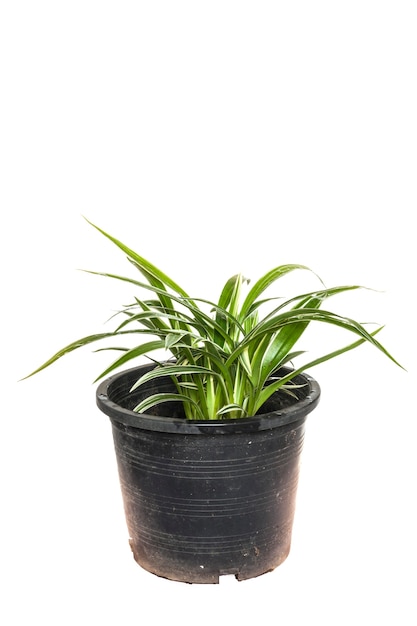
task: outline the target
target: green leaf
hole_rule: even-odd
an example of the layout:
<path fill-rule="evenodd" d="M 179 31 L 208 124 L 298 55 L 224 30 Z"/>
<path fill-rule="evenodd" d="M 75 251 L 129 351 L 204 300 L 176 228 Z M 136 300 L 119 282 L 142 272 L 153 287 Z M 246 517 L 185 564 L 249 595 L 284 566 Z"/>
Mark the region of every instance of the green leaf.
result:
<path fill-rule="evenodd" d="M 217 415 L 218 417 L 222 417 L 228 413 L 235 413 L 240 414 L 241 417 L 246 417 L 246 413 L 242 407 L 240 405 L 236 404 L 230 404 L 223 406 L 218 412 L 217 410 Z"/>
<path fill-rule="evenodd" d="M 367 338 L 362 338 L 350 344 L 313 360 L 294 370 L 274 383 L 265 387 L 259 395 L 257 404 L 254 410 L 258 411 L 264 403 L 271 395 L 289 382 L 298 375 L 309 369 L 334 358 L 358 347 L 366 342 Z M 387 356 L 403 369 L 401 365 L 381 346 L 383 352 L 387 354 Z M 383 327 L 379 327 L 370 334 L 371 339 L 383 329 Z M 377 348 L 380 344 L 377 342 Z"/>
<path fill-rule="evenodd" d="M 117 368 L 125 364 L 129 361 L 140 356 L 144 355 L 159 349 L 163 350 L 165 346 L 165 342 L 161 340 L 157 340 L 148 342 L 136 347 L 131 349 L 126 352 L 108 367 L 96 378 L 94 382 L 96 382 L 113 371 Z"/>
<path fill-rule="evenodd" d="M 160 393 L 149 396 L 139 403 L 133 410 L 138 413 L 144 413 L 155 406 L 162 403 L 173 401 L 180 401 L 186 404 L 192 405 L 195 411 L 200 419 L 204 419 L 204 415 L 202 415 L 199 405 L 189 397 L 183 394 L 177 393 Z"/>
<path fill-rule="evenodd" d="M 279 329 L 277 333 L 272 335 L 272 338 L 268 346 L 262 355 L 262 361 L 260 369 L 260 378 L 258 382 L 258 386 L 263 386 L 273 371 L 280 367 L 293 347 L 299 340 L 306 329 L 310 322 L 306 321 L 293 324 L 286 325 Z M 323 297 L 319 297 L 315 294 L 311 297 L 305 298 L 292 309 L 294 311 L 301 310 L 305 306 L 311 309 L 318 309 L 323 301 Z"/>
<path fill-rule="evenodd" d="M 236 287 L 241 280 L 241 275 L 237 274 L 228 279 L 228 280 L 225 284 L 221 293 L 218 303 L 218 308 L 227 310 L 228 307 L 236 291 Z"/>
<path fill-rule="evenodd" d="M 56 353 L 39 367 L 20 380 L 24 380 L 32 376 L 46 368 L 52 364 L 65 355 L 79 348 L 92 343 L 106 338 L 115 336 L 115 332 L 110 332 L 108 333 L 104 333 L 92 335 L 87 336 L 77 340 L 69 344 L 60 350 Z"/>
<path fill-rule="evenodd" d="M 94 224 L 86 218 L 84 218 L 89 224 L 111 241 L 129 257 L 144 273 L 152 276 L 156 279 L 172 289 L 177 293 L 183 296 L 188 297 L 186 292 L 174 281 L 167 275 L 160 270 L 154 265 L 138 254 L 130 248 Z"/>
<path fill-rule="evenodd" d="M 205 367 L 194 365 L 161 365 L 161 366 L 145 374 L 135 383 L 131 389 L 131 392 L 141 385 L 151 380 L 158 378 L 170 376 L 179 376 L 193 374 L 220 377 L 217 373 Z"/>
<path fill-rule="evenodd" d="M 268 272 L 255 283 L 247 295 L 240 312 L 240 320 L 244 319 L 250 310 L 253 304 L 265 290 L 277 280 L 290 272 L 298 269 L 312 272 L 311 269 L 303 265 L 290 264 L 286 265 L 283 265 L 276 267 Z"/>

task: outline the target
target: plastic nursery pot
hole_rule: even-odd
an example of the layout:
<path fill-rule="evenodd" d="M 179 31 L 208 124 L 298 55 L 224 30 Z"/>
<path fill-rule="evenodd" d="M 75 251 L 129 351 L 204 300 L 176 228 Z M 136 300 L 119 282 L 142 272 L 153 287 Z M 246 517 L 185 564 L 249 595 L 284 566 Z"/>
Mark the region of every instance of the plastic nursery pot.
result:
<path fill-rule="evenodd" d="M 111 377 L 98 386 L 97 393 L 97 406 L 110 417 L 131 548 L 138 564 L 150 572 L 168 579 L 191 583 L 218 583 L 220 575 L 233 574 L 239 581 L 252 578 L 272 570 L 281 564 L 289 554 L 305 421 L 319 401 L 320 389 L 314 378 L 304 374 L 297 377 L 299 400 L 276 393 L 264 407 L 265 412 L 254 417 L 235 420 L 189 422 L 183 417 L 181 404 L 171 403 L 156 406 L 153 414 L 138 414 L 132 410 L 144 396 L 171 388 L 171 381 L 149 383 L 130 394 L 130 389 L 136 380 L 153 366 L 141 366 Z"/>

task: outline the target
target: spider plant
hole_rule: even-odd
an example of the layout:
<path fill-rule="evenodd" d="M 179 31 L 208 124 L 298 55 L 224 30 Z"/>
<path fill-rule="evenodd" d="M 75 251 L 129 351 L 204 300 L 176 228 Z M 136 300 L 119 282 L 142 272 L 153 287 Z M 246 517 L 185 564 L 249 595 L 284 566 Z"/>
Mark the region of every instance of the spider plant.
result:
<path fill-rule="evenodd" d="M 272 394 L 279 390 L 286 390 L 289 394 L 294 386 L 294 378 L 305 370 L 342 354 L 368 342 L 397 364 L 400 365 L 375 337 L 382 327 L 370 332 L 359 322 L 321 308 L 330 296 L 362 288 L 357 285 L 326 288 L 321 281 L 317 291 L 294 296 L 286 300 L 265 296 L 265 291 L 280 278 L 296 270 L 312 271 L 304 265 L 291 264 L 275 267 L 260 278 L 249 288 L 249 281 L 239 274 L 226 281 L 217 303 L 201 298 L 191 298 L 184 289 L 162 271 L 111 235 L 89 222 L 96 229 L 123 251 L 141 276 L 141 280 L 113 274 L 98 272 L 90 273 L 129 283 L 140 289 L 143 294 L 117 312 L 123 318 L 114 331 L 84 337 L 64 347 L 29 376 L 47 367 L 64 355 L 82 346 L 110 338 L 121 338 L 130 334 L 140 341 L 134 348 L 104 347 L 103 350 L 117 350 L 123 352 L 95 380 L 100 379 L 133 359 L 162 350 L 172 355 L 173 359 L 160 362 L 155 359 L 155 368 L 141 377 L 132 390 L 151 380 L 169 376 L 177 387 L 174 393 L 157 393 L 146 398 L 134 409 L 138 412 L 145 412 L 157 404 L 178 400 L 183 403 L 186 419 L 210 420 L 245 417 L 255 415 Z M 291 363 L 306 352 L 296 348 L 299 340 L 311 322 L 334 325 L 355 335 L 355 342 L 280 373 L 280 368 Z M 270 310 L 261 315 L 267 304 Z M 147 336 L 151 336 L 151 341 L 143 340 Z"/>

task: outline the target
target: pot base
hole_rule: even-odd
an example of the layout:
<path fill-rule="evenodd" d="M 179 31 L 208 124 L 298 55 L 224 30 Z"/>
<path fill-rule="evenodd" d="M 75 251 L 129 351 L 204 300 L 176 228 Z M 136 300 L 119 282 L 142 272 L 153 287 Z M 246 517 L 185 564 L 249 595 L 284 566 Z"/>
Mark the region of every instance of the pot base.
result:
<path fill-rule="evenodd" d="M 219 569 L 216 563 L 219 559 L 217 555 L 213 555 L 213 563 L 209 566 L 207 560 L 200 559 L 204 564 L 197 565 L 193 563 L 184 564 L 181 559 L 175 560 L 172 555 L 168 558 L 166 554 L 162 554 L 159 561 L 158 555 L 154 552 L 149 559 L 144 554 L 141 546 L 135 547 L 131 538 L 129 544 L 136 562 L 140 567 L 157 576 L 168 580 L 193 584 L 219 584 L 221 576 L 234 576 L 238 582 L 251 579 L 273 571 L 286 560 L 290 551 L 289 546 L 287 550 L 276 559 L 272 565 L 270 554 L 267 559 L 263 558 L 256 547 L 253 552 L 255 556 L 240 554 L 232 560 L 234 565 L 226 569 Z M 242 562 L 241 566 L 237 567 L 236 562 Z"/>

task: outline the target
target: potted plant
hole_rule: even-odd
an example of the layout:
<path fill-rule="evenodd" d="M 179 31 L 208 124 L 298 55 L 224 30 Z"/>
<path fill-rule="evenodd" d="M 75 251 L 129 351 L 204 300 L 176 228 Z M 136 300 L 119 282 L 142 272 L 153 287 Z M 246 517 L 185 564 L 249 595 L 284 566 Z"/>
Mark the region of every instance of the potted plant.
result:
<path fill-rule="evenodd" d="M 170 277 L 115 238 L 93 224 L 95 228 L 117 246 L 139 272 L 139 278 L 91 272 L 133 285 L 138 291 L 131 302 L 118 312 L 121 320 L 112 332 L 86 336 L 63 348 L 32 373 L 30 377 L 79 347 L 110 339 L 135 338 L 134 347 L 104 346 L 104 350 L 118 350 L 121 354 L 98 376 L 97 405 L 111 420 L 130 543 L 136 561 L 147 570 L 165 578 L 186 582 L 217 583 L 221 574 L 233 574 L 241 581 L 275 569 L 289 554 L 299 468 L 306 416 L 317 406 L 321 388 L 306 370 L 368 342 L 399 365 L 376 337 L 381 328 L 370 331 L 355 320 L 333 313 L 323 306 L 329 297 L 360 288 L 356 285 L 326 288 L 322 282 L 317 290 L 283 300 L 265 293 L 278 279 L 296 270 L 312 271 L 305 266 L 291 264 L 275 267 L 250 286 L 240 274 L 226 281 L 217 302 L 191 296 Z M 294 365 L 305 353 L 297 346 L 309 324 L 332 324 L 355 335 L 353 343 L 309 361 Z M 129 362 L 145 355 L 149 363 L 114 373 Z"/>

